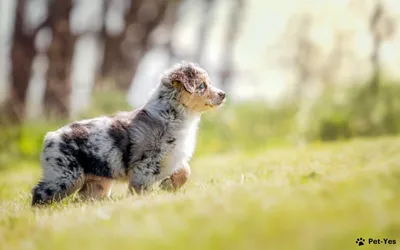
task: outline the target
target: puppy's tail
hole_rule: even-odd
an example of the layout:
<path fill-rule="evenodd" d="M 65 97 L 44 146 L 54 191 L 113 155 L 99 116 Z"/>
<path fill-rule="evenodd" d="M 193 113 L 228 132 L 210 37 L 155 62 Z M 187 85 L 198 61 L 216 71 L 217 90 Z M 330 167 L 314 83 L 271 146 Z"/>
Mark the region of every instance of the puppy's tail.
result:
<path fill-rule="evenodd" d="M 32 200 L 31 205 L 34 206 L 47 204 L 49 199 L 50 193 L 51 192 L 50 185 L 44 182 L 40 182 L 32 189 L 31 194 L 32 192 Z"/>
<path fill-rule="evenodd" d="M 83 174 L 75 176 L 69 176 L 69 178 L 61 178 L 55 181 L 40 181 L 32 190 L 32 200 L 31 205 L 34 206 L 43 205 L 47 205 L 54 201 L 59 201 L 63 199 L 67 196 L 73 193 L 82 187 L 84 182 Z"/>

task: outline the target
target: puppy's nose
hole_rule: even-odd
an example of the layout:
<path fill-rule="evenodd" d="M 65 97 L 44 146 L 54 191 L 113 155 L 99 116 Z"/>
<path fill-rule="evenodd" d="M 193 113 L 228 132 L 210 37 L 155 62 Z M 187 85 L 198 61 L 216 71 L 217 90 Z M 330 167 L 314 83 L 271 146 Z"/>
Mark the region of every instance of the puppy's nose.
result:
<path fill-rule="evenodd" d="M 225 92 L 219 92 L 218 94 L 223 100 L 225 97 Z"/>

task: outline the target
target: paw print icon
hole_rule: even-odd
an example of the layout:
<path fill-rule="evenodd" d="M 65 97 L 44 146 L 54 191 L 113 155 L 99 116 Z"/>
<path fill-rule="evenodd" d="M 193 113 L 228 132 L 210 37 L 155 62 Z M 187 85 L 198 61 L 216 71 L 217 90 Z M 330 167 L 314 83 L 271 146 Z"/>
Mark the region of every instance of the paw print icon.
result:
<path fill-rule="evenodd" d="M 357 244 L 359 245 L 357 246 L 363 246 L 365 243 L 365 239 L 361 238 L 357 238 L 356 243 Z"/>

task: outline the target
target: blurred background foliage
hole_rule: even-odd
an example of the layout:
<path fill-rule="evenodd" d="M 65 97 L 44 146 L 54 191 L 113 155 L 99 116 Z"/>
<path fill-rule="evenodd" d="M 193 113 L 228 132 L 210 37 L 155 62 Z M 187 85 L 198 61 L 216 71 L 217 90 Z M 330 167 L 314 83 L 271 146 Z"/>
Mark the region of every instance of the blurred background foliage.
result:
<path fill-rule="evenodd" d="M 400 7 L 395 1 L 293 1 L 292 7 L 272 1 L 238 0 L 231 1 L 215 0 L 153 0 L 149 1 L 105 0 L 92 1 L 52 0 L 2 1 L 2 49 L 1 60 L 0 169 L 11 167 L 25 161 L 38 163 L 45 133 L 58 128 L 73 120 L 110 114 L 139 107 L 147 97 L 149 90 L 157 84 L 159 74 L 174 63 L 184 60 L 197 62 L 209 71 L 214 84 L 228 92 L 228 101 L 223 107 L 205 114 L 200 126 L 196 155 L 216 154 L 237 151 L 250 153 L 270 147 L 289 146 L 300 146 L 310 142 L 344 140 L 355 137 L 394 135 L 400 133 L 400 86 L 396 62 L 400 56 L 396 28 Z M 324 11 L 332 11 L 332 19 L 339 20 L 341 11 L 350 13 L 346 24 L 334 22 L 335 26 L 322 18 Z M 262 6 L 277 14 L 275 18 L 256 11 Z M 274 24 L 274 18 L 280 21 L 281 29 L 275 33 L 267 28 Z M 262 37 L 260 50 L 251 50 L 258 36 Z M 354 55 L 360 45 L 367 44 L 359 55 Z M 329 32 L 331 46 L 324 40 Z M 259 57 L 266 51 L 262 57 L 265 62 L 260 66 Z M 260 20 L 268 24 L 264 31 Z M 347 24 L 352 21 L 360 26 Z"/>

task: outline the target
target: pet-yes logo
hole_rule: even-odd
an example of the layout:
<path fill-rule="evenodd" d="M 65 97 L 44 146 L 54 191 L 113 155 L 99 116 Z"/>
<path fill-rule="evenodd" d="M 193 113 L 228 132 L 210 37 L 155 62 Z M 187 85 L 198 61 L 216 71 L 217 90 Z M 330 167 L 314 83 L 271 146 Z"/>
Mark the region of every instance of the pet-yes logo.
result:
<path fill-rule="evenodd" d="M 367 244 L 380 245 L 380 244 L 385 245 L 394 245 L 396 244 L 396 240 L 394 239 L 384 238 L 380 239 L 368 238 L 368 240 L 365 239 L 361 237 L 359 238 L 357 238 L 356 241 L 355 241 L 358 246 L 363 246 Z"/>

